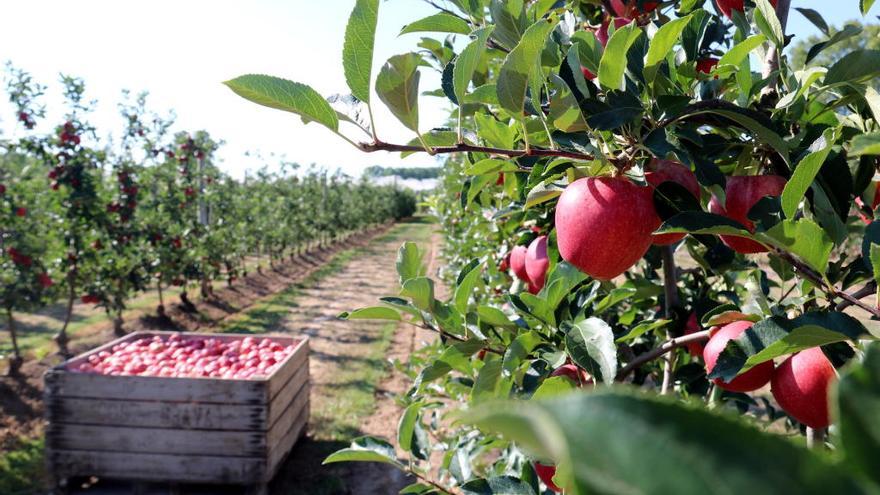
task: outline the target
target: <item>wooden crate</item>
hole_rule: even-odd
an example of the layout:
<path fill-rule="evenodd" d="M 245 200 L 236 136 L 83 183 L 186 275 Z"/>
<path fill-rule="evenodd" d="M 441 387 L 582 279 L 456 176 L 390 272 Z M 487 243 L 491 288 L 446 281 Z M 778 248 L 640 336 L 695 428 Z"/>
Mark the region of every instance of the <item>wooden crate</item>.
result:
<path fill-rule="evenodd" d="M 68 371 L 69 367 L 85 362 L 90 355 L 121 343 L 155 335 L 168 336 L 176 332 L 137 332 L 79 356 L 48 371 L 45 376 L 45 398 L 47 415 L 46 450 L 49 473 L 59 482 L 76 476 L 93 476 L 131 480 L 229 484 L 264 486 L 271 479 L 294 444 L 305 431 L 309 415 L 309 369 L 307 337 L 264 336 L 283 345 L 298 344 L 296 350 L 283 361 L 270 376 L 260 379 L 237 380 L 210 378 L 176 378 L 133 376 L 112 376 Z M 187 338 L 212 338 L 226 341 L 241 339 L 248 335 L 182 333 Z"/>

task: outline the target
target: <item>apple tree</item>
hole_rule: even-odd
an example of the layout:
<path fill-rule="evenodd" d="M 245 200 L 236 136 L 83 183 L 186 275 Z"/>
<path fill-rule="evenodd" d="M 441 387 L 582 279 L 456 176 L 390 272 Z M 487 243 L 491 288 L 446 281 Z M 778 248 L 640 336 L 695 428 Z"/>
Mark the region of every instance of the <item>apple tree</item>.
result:
<path fill-rule="evenodd" d="M 402 290 L 376 306 L 343 313 L 342 318 L 398 320 L 438 335 L 401 366 L 413 378 L 396 438 L 403 460 L 385 439 L 363 437 L 325 460 L 385 462 L 415 477 L 404 493 L 805 493 L 873 493 L 880 489 L 872 460 L 880 450 L 880 437 L 871 425 L 880 391 L 879 301 L 870 300 L 880 279 L 880 221 L 874 220 L 872 180 L 880 167 L 880 100 L 871 83 L 880 77 L 880 51 L 856 47 L 825 68 L 793 64 L 783 52 L 792 39 L 785 31 L 788 15 L 802 15 L 821 28 L 826 23 L 817 11 L 790 12 L 791 1 L 450 0 L 428 17 L 402 27 L 401 34 L 440 33 L 440 37 L 422 37 L 412 52 L 392 56 L 375 75 L 371 70 L 379 0 L 356 0 L 346 29 L 342 59 L 351 95 L 326 99 L 306 84 L 266 75 L 243 75 L 224 83 L 239 96 L 323 126 L 363 152 L 426 153 L 443 159 L 442 185 L 429 202 L 445 230 L 444 267 L 440 272 L 450 295 L 441 299 L 416 244 L 404 244 L 396 260 Z M 413 135 L 408 142 L 385 142 L 372 124 L 376 97 Z M 448 121 L 428 126 L 418 119 L 421 96 L 444 98 L 452 108 Z M 441 85 L 421 93 L 420 73 L 437 70 Z M 803 434 L 806 444 L 835 454 L 826 456 L 783 438 Z M 831 32 L 811 49 L 818 54 L 835 43 Z M 874 2 L 862 0 L 859 7 L 865 16 Z"/>

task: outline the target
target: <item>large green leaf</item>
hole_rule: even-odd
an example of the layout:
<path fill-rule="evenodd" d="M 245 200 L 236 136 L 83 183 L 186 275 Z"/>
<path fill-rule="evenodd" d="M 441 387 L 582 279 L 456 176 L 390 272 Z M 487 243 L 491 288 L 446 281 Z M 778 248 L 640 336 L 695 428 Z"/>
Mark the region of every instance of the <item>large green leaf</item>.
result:
<path fill-rule="evenodd" d="M 334 131 L 338 130 L 339 123 L 337 114 L 326 100 L 312 88 L 307 85 L 268 75 L 249 74 L 224 82 L 235 93 L 255 103 L 272 108 L 294 113 L 301 116 L 305 122 L 315 121 L 327 127 Z"/>
<path fill-rule="evenodd" d="M 595 391 L 540 401 L 503 401 L 479 405 L 462 416 L 462 420 L 476 425 L 484 430 L 499 433 L 543 459 L 551 459 L 559 465 L 556 479 L 567 480 L 565 493 L 572 495 L 603 494 L 724 494 L 777 495 L 785 493 L 804 495 L 823 495 L 830 493 L 865 494 L 864 490 L 844 469 L 780 436 L 763 432 L 741 420 L 677 402 L 639 394 Z"/>
<path fill-rule="evenodd" d="M 809 152 L 798 164 L 791 178 L 785 185 L 781 198 L 782 209 L 787 218 L 793 218 L 801 201 L 824 163 L 834 143 L 834 129 L 827 129 L 819 139 L 811 145 Z"/>
<path fill-rule="evenodd" d="M 734 235 L 754 239 L 754 236 L 741 224 L 733 220 L 723 216 L 699 211 L 686 211 L 677 214 L 664 222 L 655 233 L 681 233 L 727 235 Z"/>
<path fill-rule="evenodd" d="M 399 121 L 411 130 L 418 132 L 419 117 L 418 110 L 418 91 L 420 74 L 418 68 L 422 59 L 415 53 L 407 53 L 391 57 L 383 66 L 376 80 L 376 91 L 380 99 L 384 102 Z"/>
<path fill-rule="evenodd" d="M 454 92 L 460 104 L 463 104 L 472 78 L 475 71 L 484 55 L 487 41 L 495 27 L 489 26 L 473 32 L 477 38 L 470 42 L 456 59 L 453 71 L 453 84 Z"/>
<path fill-rule="evenodd" d="M 479 279 L 482 267 L 478 260 L 475 259 L 463 268 L 458 278 L 456 285 L 453 299 L 456 309 L 462 314 L 466 313 L 469 300 Z"/>
<path fill-rule="evenodd" d="M 775 7 L 767 0 L 755 0 L 757 8 L 754 14 L 754 20 L 760 31 L 772 41 L 776 46 L 780 48 L 784 46 L 784 34 L 782 26 L 779 19 L 776 14 Z"/>
<path fill-rule="evenodd" d="M 446 13 L 438 13 L 416 21 L 405 26 L 401 30 L 400 35 L 417 32 L 440 32 L 462 34 L 469 34 L 471 30 L 469 24 L 462 18 Z"/>
<path fill-rule="evenodd" d="M 486 479 L 478 479 L 469 481 L 461 486 L 462 495 L 536 495 L 530 485 L 517 478 L 509 476 L 499 476 Z"/>
<path fill-rule="evenodd" d="M 820 274 L 824 274 L 827 268 L 829 257 L 833 247 L 833 241 L 825 231 L 812 220 L 805 218 L 794 220 L 787 220 L 780 222 L 767 231 L 766 235 L 779 247 L 797 256 L 808 264 L 812 268 Z"/>
<path fill-rule="evenodd" d="M 517 45 L 507 56 L 502 64 L 496 86 L 499 104 L 516 119 L 523 119 L 525 100 L 531 74 L 539 65 L 539 58 L 546 42 L 547 37 L 556 25 L 556 21 L 542 19 L 528 28 Z"/>
<path fill-rule="evenodd" d="M 381 306 L 376 306 L 374 307 L 370 307 L 357 309 L 350 312 L 343 312 L 338 317 L 345 320 L 366 319 L 388 320 L 393 321 L 400 321 L 401 317 L 399 312 L 393 308 Z"/>
<path fill-rule="evenodd" d="M 369 103 L 370 99 L 370 83 L 373 57 L 375 34 L 378 16 L 379 0 L 357 0 L 350 16 L 346 29 L 343 47 L 343 66 L 345 77 L 353 96 L 362 101 Z"/>
<path fill-rule="evenodd" d="M 846 55 L 832 65 L 829 69 L 824 80 L 824 84 L 828 85 L 845 82 L 855 83 L 865 81 L 880 76 L 880 50 L 856 50 Z"/>
<path fill-rule="evenodd" d="M 765 35 L 757 34 L 758 35 L 753 35 L 736 44 L 721 57 L 718 63 L 719 66 L 728 65 L 728 64 L 737 66 L 748 57 L 749 53 L 761 45 L 767 39 Z"/>
<path fill-rule="evenodd" d="M 880 382 L 880 344 L 876 342 L 867 347 L 863 363 L 856 364 L 840 379 L 838 390 L 840 437 L 846 462 L 876 483 L 880 483 L 880 472 L 877 468 L 877 461 L 880 457 Z"/>
<path fill-rule="evenodd" d="M 399 277 L 399 281 L 401 284 L 410 279 L 424 275 L 426 270 L 423 264 L 423 254 L 416 243 L 407 241 L 398 249 L 396 263 L 396 267 Z"/>
<path fill-rule="evenodd" d="M 691 16 L 686 16 L 671 21 L 665 24 L 656 32 L 651 40 L 645 62 L 645 73 L 646 79 L 650 81 L 654 79 L 656 72 L 657 65 L 666 58 L 676 44 L 680 42 L 682 32 L 692 18 Z"/>
<path fill-rule="evenodd" d="M 860 0 L 860 11 L 864 17 L 864 15 L 866 15 L 873 5 L 875 1 L 876 0 Z"/>
<path fill-rule="evenodd" d="M 323 464 L 329 464 L 339 462 L 350 462 L 354 461 L 367 462 L 377 462 L 389 464 L 402 468 L 402 464 L 396 459 L 394 447 L 386 441 L 375 437 L 365 436 L 354 439 L 349 448 L 339 450 L 328 456 L 323 462 Z"/>
<path fill-rule="evenodd" d="M 642 32 L 634 21 L 615 31 L 609 39 L 599 64 L 598 81 L 605 88 L 616 90 L 624 90 L 624 75 L 627 64 L 627 54 Z"/>
<path fill-rule="evenodd" d="M 502 377 L 502 361 L 499 359 L 494 359 L 486 362 L 480 370 L 474 383 L 471 396 L 471 400 L 475 402 L 483 400 L 502 397 L 506 397 L 505 391 L 505 385 L 509 386 L 509 382 Z"/>
<path fill-rule="evenodd" d="M 617 371 L 617 353 L 613 331 L 607 323 L 598 318 L 591 317 L 573 324 L 562 324 L 565 335 L 566 350 L 573 361 L 596 377 L 601 377 L 603 381 L 609 384 L 614 382 Z"/>
<path fill-rule="evenodd" d="M 756 323 L 739 337 L 729 341 L 726 347 L 719 356 L 710 378 L 721 378 L 725 381 L 730 381 L 739 374 L 765 361 L 813 347 L 849 340 L 855 340 L 868 335 L 867 330 L 861 322 L 845 313 L 835 312 L 810 312 L 791 319 L 775 316 Z"/>
<path fill-rule="evenodd" d="M 404 411 L 399 420 L 398 427 L 398 443 L 401 449 L 410 453 L 416 458 L 423 460 L 427 458 L 427 435 L 419 420 L 421 411 L 424 406 L 423 402 L 415 402 L 407 407 Z"/>
<path fill-rule="evenodd" d="M 862 28 L 852 24 L 845 25 L 841 30 L 834 33 L 828 40 L 817 43 L 810 48 L 805 59 L 805 63 L 808 63 L 824 50 L 844 40 L 858 35 L 862 32 Z"/>
<path fill-rule="evenodd" d="M 875 133 L 861 134 L 855 136 L 851 142 L 851 149 L 849 154 L 852 156 L 873 155 L 880 155 L 880 132 L 873 132 Z"/>

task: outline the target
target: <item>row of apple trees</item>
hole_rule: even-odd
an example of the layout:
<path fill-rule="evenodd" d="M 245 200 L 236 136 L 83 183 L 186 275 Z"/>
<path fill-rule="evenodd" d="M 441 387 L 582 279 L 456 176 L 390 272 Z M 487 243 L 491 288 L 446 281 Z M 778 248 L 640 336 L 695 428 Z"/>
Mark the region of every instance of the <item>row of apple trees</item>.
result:
<path fill-rule="evenodd" d="M 376 306 L 354 310 L 341 316 L 399 321 L 434 332 L 438 338 L 401 365 L 413 378 L 395 440 L 403 458 L 388 440 L 364 436 L 325 460 L 386 462 L 414 476 L 402 493 L 527 494 L 879 493 L 880 393 L 880 306 L 876 298 L 880 267 L 880 231 L 876 176 L 880 168 L 880 51 L 859 44 L 826 67 L 791 63 L 783 51 L 793 38 L 784 30 L 789 16 L 804 16 L 824 34 L 807 52 L 806 63 L 841 42 L 860 35 L 858 26 L 832 31 L 817 10 L 791 8 L 792 1 L 676 0 L 454 0 L 436 3 L 437 13 L 402 27 L 401 37 L 423 32 L 413 51 L 391 57 L 374 76 L 370 71 L 379 0 L 356 0 L 345 35 L 342 59 L 353 102 L 374 114 L 374 95 L 414 134 L 410 142 L 389 143 L 367 125 L 353 126 L 308 85 L 269 76 L 247 75 L 226 82 L 240 96 L 323 125 L 366 153 L 381 150 L 446 156 L 443 188 L 432 204 L 446 232 L 445 297 L 441 298 L 415 244 L 405 243 L 396 259 L 402 289 Z M 454 110 L 448 123 L 432 129 L 419 122 L 418 103 L 426 98 L 443 98 Z M 419 88 L 420 73 L 432 69 L 440 74 L 441 87 Z M 865 16 L 874 2 L 852 0 Z"/>
<path fill-rule="evenodd" d="M 160 294 L 159 316 L 164 318 L 163 291 L 172 286 L 182 288 L 181 303 L 191 305 L 186 288 L 200 287 L 203 296 L 211 296 L 211 281 L 222 280 L 231 283 L 246 273 L 255 256 L 273 266 L 307 248 L 321 246 L 367 228 L 411 215 L 416 207 L 413 194 L 387 186 L 376 186 L 311 167 L 301 171 L 296 164 L 283 161 L 238 181 L 222 172 L 213 159 L 220 144 L 205 131 L 172 133 L 173 117 L 156 114 L 147 108 L 145 95 L 127 95 L 119 106 L 123 131 L 111 140 L 88 121 L 95 102 L 86 99 L 83 81 L 66 76 L 61 80 L 67 105 L 62 121 L 50 122 L 41 103 L 46 89 L 24 72 L 9 66 L 6 85 L 17 123 L 15 132 L 0 143 L 0 304 L 12 338 L 11 373 L 15 373 L 23 360 L 18 349 L 14 312 L 33 312 L 50 303 L 66 306 L 64 327 L 56 338 L 61 355 L 68 355 L 66 330 L 76 302 L 102 306 L 113 320 L 116 333 L 122 333 L 122 315 L 128 301 L 142 291 L 156 288 Z"/>

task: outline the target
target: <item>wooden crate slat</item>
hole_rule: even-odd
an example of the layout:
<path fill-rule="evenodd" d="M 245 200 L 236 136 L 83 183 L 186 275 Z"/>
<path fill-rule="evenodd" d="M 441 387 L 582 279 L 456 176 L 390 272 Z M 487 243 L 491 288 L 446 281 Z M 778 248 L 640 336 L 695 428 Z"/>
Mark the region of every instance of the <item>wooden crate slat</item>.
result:
<path fill-rule="evenodd" d="M 279 394 L 274 397 L 269 404 L 267 415 L 267 430 L 274 426 L 277 421 L 287 409 L 290 404 L 303 388 L 308 389 L 309 377 L 308 361 L 305 361 L 291 378 Z"/>
<path fill-rule="evenodd" d="M 282 438 L 303 412 L 308 416 L 309 412 L 306 407 L 309 402 L 310 388 L 307 383 L 288 405 L 280 416 L 278 421 L 274 424 L 266 434 L 267 444 L 270 450 L 281 441 Z"/>
<path fill-rule="evenodd" d="M 46 433 L 47 441 L 55 448 L 66 450 L 87 450 L 109 452 L 139 452 L 155 454 L 190 454 L 194 455 L 209 454 L 220 456 L 258 456 L 263 454 L 267 447 L 266 433 L 259 431 L 219 431 L 124 427 L 65 424 L 49 424 Z"/>
<path fill-rule="evenodd" d="M 110 478 L 150 481 L 170 481 L 195 483 L 246 484 L 265 482 L 267 474 L 266 460 L 258 458 L 154 454 L 142 454 L 115 452 L 100 452 L 81 450 L 53 450 L 48 453 L 48 460 L 50 467 L 58 477 L 68 477 L 94 475 Z"/>
<path fill-rule="evenodd" d="M 306 401 L 305 405 L 285 435 L 277 443 L 273 444 L 268 454 L 268 464 L 267 479 L 271 480 L 275 475 L 296 442 L 305 432 L 309 416 L 310 402 Z"/>
<path fill-rule="evenodd" d="M 296 373 L 303 364 L 308 365 L 309 344 L 307 339 L 303 339 L 295 350 L 269 378 L 268 390 L 270 401 L 276 397 L 294 374 Z"/>
<path fill-rule="evenodd" d="M 50 423 L 82 424 L 114 426 L 220 430 L 267 430 L 268 407 L 262 405 L 248 405 L 146 401 L 100 399 L 48 396 L 45 404 L 47 417 Z"/>

